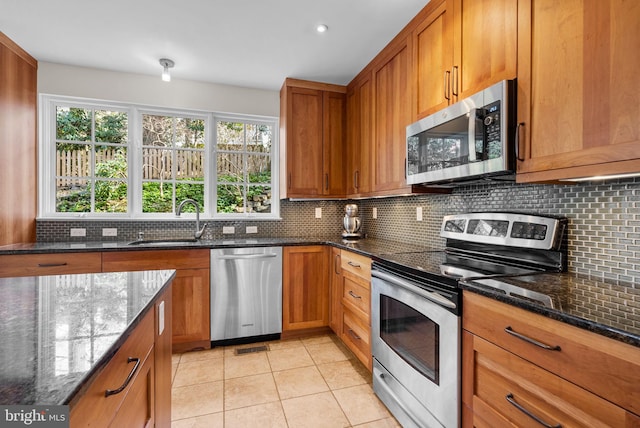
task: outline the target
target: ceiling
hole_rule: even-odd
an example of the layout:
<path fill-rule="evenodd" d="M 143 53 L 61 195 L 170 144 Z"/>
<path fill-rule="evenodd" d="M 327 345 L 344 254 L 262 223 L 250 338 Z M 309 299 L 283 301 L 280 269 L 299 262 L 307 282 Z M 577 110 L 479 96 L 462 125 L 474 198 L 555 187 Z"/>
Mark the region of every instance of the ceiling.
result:
<path fill-rule="evenodd" d="M 272 90 L 278 90 L 286 77 L 291 77 L 345 85 L 424 7 L 428 0 L 130 0 L 89 1 L 85 0 L 0 0 L 0 30 L 39 61 L 160 76 L 162 69 L 159 58 L 170 58 L 176 63 L 171 72 L 173 78 Z M 321 22 L 329 27 L 327 32 L 320 34 L 315 29 Z"/>

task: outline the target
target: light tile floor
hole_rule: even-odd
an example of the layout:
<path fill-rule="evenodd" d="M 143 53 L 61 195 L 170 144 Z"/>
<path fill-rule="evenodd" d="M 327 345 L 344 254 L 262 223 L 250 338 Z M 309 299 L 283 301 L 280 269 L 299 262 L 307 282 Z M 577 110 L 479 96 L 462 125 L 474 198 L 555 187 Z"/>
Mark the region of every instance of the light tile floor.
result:
<path fill-rule="evenodd" d="M 400 426 L 374 394 L 371 385 L 371 374 L 333 334 L 311 338 L 214 348 L 214 349 L 173 355 L 172 404 L 172 428 L 258 427 L 263 428 L 308 428 L 359 427 L 382 428 Z M 235 355 L 235 348 L 246 348 L 262 344 L 270 346 L 268 351 Z"/>

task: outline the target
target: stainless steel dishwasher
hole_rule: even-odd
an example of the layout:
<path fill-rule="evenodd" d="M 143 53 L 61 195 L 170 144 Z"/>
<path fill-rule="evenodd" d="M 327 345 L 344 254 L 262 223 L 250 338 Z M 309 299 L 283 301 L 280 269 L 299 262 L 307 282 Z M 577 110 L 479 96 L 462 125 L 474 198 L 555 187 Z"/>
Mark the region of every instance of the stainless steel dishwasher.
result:
<path fill-rule="evenodd" d="M 282 328 L 282 247 L 250 247 L 248 248 L 224 248 L 211 250 L 211 338 L 212 344 L 239 343 L 279 338 Z"/>

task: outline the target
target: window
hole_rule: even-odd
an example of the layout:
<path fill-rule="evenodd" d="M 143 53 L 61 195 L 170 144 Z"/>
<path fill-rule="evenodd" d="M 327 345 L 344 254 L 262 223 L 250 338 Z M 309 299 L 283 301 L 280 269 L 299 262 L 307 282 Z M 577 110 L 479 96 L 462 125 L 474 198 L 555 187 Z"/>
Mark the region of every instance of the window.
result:
<path fill-rule="evenodd" d="M 142 114 L 142 177 L 141 188 L 143 213 L 175 213 L 175 205 L 186 199 L 194 199 L 200 206 L 202 212 L 204 209 L 204 187 L 205 173 L 204 169 L 205 151 L 205 119 L 201 118 L 151 114 Z M 193 206 L 187 205 L 187 209 L 194 210 Z"/>
<path fill-rule="evenodd" d="M 174 219 L 177 206 L 184 199 L 194 199 L 199 204 L 202 218 L 241 219 L 279 219 L 279 199 L 277 193 L 277 118 L 218 114 L 168 109 L 152 109 L 142 106 L 42 95 L 41 99 L 40 186 L 39 213 L 44 218 L 127 218 Z M 184 210 L 194 212 L 194 206 L 186 205 Z"/>
<path fill-rule="evenodd" d="M 118 111 L 88 107 L 70 106 L 56 106 L 55 113 L 55 194 L 55 211 L 60 213 L 64 212 L 87 213 L 120 213 L 127 212 L 128 167 L 127 162 L 128 136 L 128 115 L 126 111 Z"/>
<path fill-rule="evenodd" d="M 216 168 L 217 184 L 216 188 L 217 198 L 216 212 L 221 214 L 236 213 L 262 213 L 267 214 L 271 212 L 272 198 L 272 151 L 273 125 L 261 123 L 240 122 L 220 119 L 216 121 Z"/>

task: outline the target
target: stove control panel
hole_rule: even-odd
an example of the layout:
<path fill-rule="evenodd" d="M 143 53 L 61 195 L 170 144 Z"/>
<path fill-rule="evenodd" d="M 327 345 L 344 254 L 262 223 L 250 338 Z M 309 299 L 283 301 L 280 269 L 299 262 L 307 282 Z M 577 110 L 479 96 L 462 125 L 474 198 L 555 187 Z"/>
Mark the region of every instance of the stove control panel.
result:
<path fill-rule="evenodd" d="M 452 215 L 444 217 L 440 234 L 442 237 L 465 241 L 518 247 L 550 250 L 559 248 L 566 223 L 566 219 L 552 217 L 514 213 L 489 212 L 485 213 L 472 213 Z"/>

